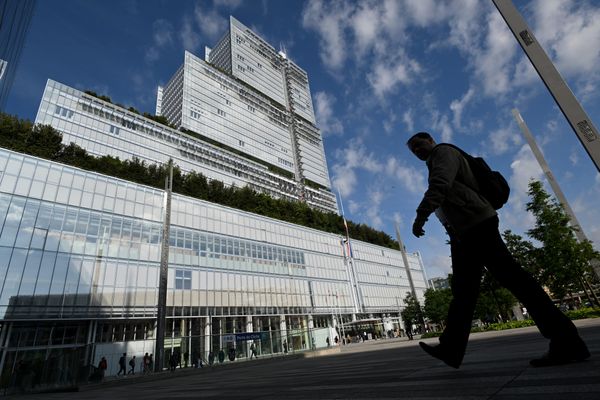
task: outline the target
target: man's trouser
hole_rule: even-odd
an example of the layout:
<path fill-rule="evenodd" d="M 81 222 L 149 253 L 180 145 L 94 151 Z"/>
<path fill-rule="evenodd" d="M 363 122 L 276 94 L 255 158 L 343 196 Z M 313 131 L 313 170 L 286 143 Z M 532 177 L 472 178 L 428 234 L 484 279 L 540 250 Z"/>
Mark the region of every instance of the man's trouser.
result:
<path fill-rule="evenodd" d="M 452 269 L 452 290 L 453 298 L 450 304 L 446 328 L 440 338 L 440 342 L 447 351 L 461 361 L 465 352 L 471 327 L 472 319 L 478 295 L 484 266 L 499 283 L 506 288 L 524 305 L 543 336 L 552 340 L 563 341 L 578 335 L 576 328 L 573 324 L 553 303 L 547 294 L 532 276 L 522 268 L 509 252 L 498 230 L 498 217 L 492 217 L 475 226 L 458 238 L 454 236 L 451 241 Z"/>

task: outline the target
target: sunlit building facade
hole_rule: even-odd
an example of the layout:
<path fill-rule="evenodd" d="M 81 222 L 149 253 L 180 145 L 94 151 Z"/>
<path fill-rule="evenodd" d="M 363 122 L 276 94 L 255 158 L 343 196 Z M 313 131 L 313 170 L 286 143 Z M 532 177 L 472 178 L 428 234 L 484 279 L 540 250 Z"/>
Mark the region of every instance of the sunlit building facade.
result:
<path fill-rule="evenodd" d="M 156 324 L 158 282 L 165 195 L 164 191 L 17 153 L 0 148 L 0 314 L 1 372 L 11 375 L 16 359 L 44 364 L 45 379 L 52 380 L 52 371 L 97 363 L 104 355 L 109 361 L 109 375 L 117 372 L 117 361 L 122 351 L 140 357 L 146 352 L 153 353 Z M 193 354 L 205 358 L 228 347 L 227 336 L 258 331 L 260 354 L 274 354 L 326 346 L 326 339 L 341 334 L 339 321 L 373 318 L 383 321 L 375 329 L 386 331 L 398 328 L 398 315 L 403 299 L 411 289 L 401 252 L 352 240 L 352 259 L 348 257 L 345 244 L 340 236 L 287 223 L 179 195 L 173 195 L 169 248 L 166 351 Z M 420 255 L 408 254 L 410 270 L 418 296 L 422 301 L 426 280 Z M 248 342 L 235 345 L 238 358 L 248 356 Z"/>
<path fill-rule="evenodd" d="M 164 87 L 159 87 L 157 94 L 157 110 L 176 127 L 193 131 L 213 141 L 224 145 L 245 157 L 273 167 L 276 174 L 292 179 L 292 183 L 282 188 L 291 197 L 323 210 L 337 212 L 336 198 L 332 192 L 321 134 L 316 123 L 307 73 L 282 52 L 278 52 L 255 33 L 231 16 L 229 28 L 213 49 L 207 48 L 204 60 L 185 51 L 184 62 Z"/>

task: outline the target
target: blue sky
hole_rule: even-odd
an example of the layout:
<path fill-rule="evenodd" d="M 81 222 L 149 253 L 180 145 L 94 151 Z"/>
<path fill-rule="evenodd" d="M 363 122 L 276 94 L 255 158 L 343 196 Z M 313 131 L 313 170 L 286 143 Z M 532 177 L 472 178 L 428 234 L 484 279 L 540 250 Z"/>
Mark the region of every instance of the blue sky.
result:
<path fill-rule="evenodd" d="M 442 228 L 433 218 L 425 225 L 426 236 L 417 240 L 410 233 L 415 210 L 426 187 L 426 166 L 409 153 L 404 144 L 411 134 L 422 129 L 430 132 L 440 141 L 451 141 L 475 155 L 483 155 L 492 167 L 501 171 L 513 186 L 510 202 L 500 211 L 501 227 L 521 234 L 531 227 L 534 219 L 525 211 L 527 184 L 530 178 L 544 178 L 510 111 L 518 108 L 536 139 L 588 237 L 600 248 L 600 175 L 490 0 L 323 1 L 237 0 L 179 1 L 153 0 L 39 0 L 6 110 L 23 118 L 34 119 L 47 78 L 107 95 L 116 102 L 154 113 L 156 85 L 165 83 L 182 63 L 185 49 L 203 57 L 205 45 L 212 46 L 225 31 L 231 14 L 276 47 L 285 47 L 289 57 L 308 72 L 318 123 L 322 131 L 331 179 L 335 190 L 341 192 L 347 217 L 356 222 L 366 223 L 395 237 L 394 222 L 399 222 L 403 240 L 410 251 L 421 251 L 429 277 L 444 276 L 450 269 L 449 249 Z M 546 0 L 523 1 L 514 2 L 598 128 L 600 121 L 600 1 Z"/>

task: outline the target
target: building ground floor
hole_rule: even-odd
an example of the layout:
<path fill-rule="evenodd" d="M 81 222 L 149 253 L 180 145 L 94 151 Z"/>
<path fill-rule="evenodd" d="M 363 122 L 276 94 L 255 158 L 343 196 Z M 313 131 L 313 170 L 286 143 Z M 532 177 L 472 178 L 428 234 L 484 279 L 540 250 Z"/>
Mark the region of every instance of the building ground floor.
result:
<path fill-rule="evenodd" d="M 156 345 L 156 318 L 129 319 L 95 319 L 31 321 L 1 321 L 0 326 L 0 387 L 4 390 L 34 390 L 43 387 L 61 387 L 100 377 L 98 367 L 102 359 L 106 360 L 105 376 L 146 373 L 157 368 L 153 364 Z M 229 363 L 315 350 L 361 341 L 401 335 L 403 328 L 397 313 L 345 314 L 335 312 L 331 314 L 207 316 L 199 317 L 180 316 L 167 318 L 164 346 L 164 369 L 209 366 L 216 363 Z M 124 355 L 125 366 L 120 361 Z"/>

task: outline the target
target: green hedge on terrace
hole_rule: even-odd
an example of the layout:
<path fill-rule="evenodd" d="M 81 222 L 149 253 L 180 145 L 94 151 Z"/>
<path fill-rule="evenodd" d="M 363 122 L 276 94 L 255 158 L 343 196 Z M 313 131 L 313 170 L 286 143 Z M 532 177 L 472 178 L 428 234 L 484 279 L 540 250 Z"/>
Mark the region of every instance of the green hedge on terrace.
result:
<path fill-rule="evenodd" d="M 165 165 L 148 164 L 138 159 L 124 160 L 110 156 L 93 156 L 84 149 L 73 143 L 66 145 L 62 143 L 62 135 L 52 127 L 47 125 L 35 125 L 30 121 L 0 112 L 0 147 L 123 179 L 162 189 L 167 172 Z M 327 213 L 312 209 L 304 203 L 275 199 L 265 194 L 258 193 L 249 188 L 226 187 L 222 182 L 214 180 L 210 181 L 200 173 L 194 172 L 183 174 L 176 165 L 174 171 L 173 188 L 174 192 L 288 222 L 328 232 L 344 235 L 344 226 L 342 217 L 332 212 Z M 399 249 L 398 243 L 385 232 L 378 231 L 364 224 L 358 224 L 348 221 L 350 238 L 394 249 Z"/>

